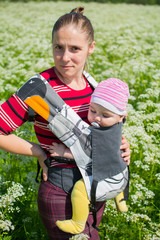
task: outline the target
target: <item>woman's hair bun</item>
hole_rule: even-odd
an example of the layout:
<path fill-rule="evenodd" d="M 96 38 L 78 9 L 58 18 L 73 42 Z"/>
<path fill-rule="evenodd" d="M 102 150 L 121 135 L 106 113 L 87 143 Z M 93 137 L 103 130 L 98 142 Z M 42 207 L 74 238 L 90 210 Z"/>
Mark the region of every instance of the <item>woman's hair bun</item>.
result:
<path fill-rule="evenodd" d="M 73 9 L 70 13 L 79 13 L 83 15 L 84 11 L 84 7 L 79 6 L 79 7 Z"/>

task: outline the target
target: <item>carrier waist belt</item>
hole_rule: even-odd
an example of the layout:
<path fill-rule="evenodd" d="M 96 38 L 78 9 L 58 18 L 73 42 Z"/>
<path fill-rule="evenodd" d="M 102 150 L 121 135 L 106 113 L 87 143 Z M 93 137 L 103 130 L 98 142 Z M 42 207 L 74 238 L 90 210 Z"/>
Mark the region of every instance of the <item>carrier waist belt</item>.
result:
<path fill-rule="evenodd" d="M 52 160 L 55 160 L 56 162 L 63 163 L 71 165 L 76 165 L 76 163 L 74 159 L 73 159 L 62 157 L 56 156 L 58 157 L 51 157 L 47 158 L 44 162 L 48 168 L 49 167 L 50 167 Z"/>

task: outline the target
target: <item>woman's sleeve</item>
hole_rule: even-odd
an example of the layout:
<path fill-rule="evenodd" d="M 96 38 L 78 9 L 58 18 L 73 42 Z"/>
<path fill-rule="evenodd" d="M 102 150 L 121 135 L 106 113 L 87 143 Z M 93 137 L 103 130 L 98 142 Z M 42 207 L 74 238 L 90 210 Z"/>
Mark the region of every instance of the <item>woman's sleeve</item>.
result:
<path fill-rule="evenodd" d="M 12 95 L 10 99 L 9 99 L 0 106 L 0 135 L 7 135 L 9 134 L 19 127 L 28 120 L 28 105 L 26 104 L 19 98 L 15 95 Z"/>

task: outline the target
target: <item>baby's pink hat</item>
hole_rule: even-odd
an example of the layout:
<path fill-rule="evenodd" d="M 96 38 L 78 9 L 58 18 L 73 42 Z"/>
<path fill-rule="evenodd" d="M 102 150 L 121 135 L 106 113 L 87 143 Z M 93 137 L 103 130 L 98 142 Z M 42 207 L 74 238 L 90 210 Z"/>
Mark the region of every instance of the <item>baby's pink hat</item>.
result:
<path fill-rule="evenodd" d="M 91 102 L 96 103 L 113 112 L 119 115 L 126 115 L 126 108 L 128 101 L 129 93 L 129 89 L 127 84 L 118 79 L 114 78 L 110 78 L 108 79 L 103 81 L 99 83 L 97 87 L 95 89 L 91 97 Z"/>

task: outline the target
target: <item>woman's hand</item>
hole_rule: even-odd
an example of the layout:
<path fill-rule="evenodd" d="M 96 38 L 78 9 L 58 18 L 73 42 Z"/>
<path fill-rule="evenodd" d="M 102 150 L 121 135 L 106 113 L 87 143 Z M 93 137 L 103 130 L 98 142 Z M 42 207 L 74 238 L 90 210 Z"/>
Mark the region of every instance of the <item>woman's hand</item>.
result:
<path fill-rule="evenodd" d="M 122 136 L 122 145 L 120 147 L 121 150 L 125 150 L 124 151 L 121 155 L 123 158 L 123 160 L 127 162 L 127 165 L 131 164 L 130 163 L 130 146 L 128 142 L 127 141 L 127 140 L 123 134 Z"/>
<path fill-rule="evenodd" d="M 38 158 L 39 163 L 41 168 L 42 168 L 43 172 L 43 180 L 46 181 L 47 181 L 48 177 L 48 168 L 44 162 L 46 160 L 47 156 L 44 151 L 43 154 L 41 154 Z"/>

